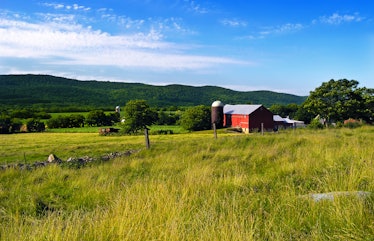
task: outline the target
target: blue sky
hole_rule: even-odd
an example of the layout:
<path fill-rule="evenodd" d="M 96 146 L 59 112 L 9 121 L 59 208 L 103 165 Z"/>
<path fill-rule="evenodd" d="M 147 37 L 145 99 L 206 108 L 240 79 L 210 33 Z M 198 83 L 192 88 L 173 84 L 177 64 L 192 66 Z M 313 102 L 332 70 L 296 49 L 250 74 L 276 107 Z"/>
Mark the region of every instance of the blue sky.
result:
<path fill-rule="evenodd" d="M 93 80 L 135 82 L 157 85 L 182 84 L 197 86 L 212 85 L 243 91 L 256 90 L 269 90 L 300 95 L 307 95 L 322 83 L 331 79 L 347 78 L 359 81 L 361 87 L 374 88 L 374 2 L 367 0 L 213 0 L 209 1 L 191 0 L 94 0 L 87 1 L 0 0 L 0 74 L 48 74 L 83 80 Z"/>

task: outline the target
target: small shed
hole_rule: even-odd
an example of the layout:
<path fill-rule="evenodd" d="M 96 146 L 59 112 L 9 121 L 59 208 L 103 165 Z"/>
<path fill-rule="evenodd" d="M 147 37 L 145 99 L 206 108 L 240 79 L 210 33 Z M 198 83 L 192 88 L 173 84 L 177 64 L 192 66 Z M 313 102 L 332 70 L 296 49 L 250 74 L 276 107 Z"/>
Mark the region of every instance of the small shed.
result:
<path fill-rule="evenodd" d="M 246 133 L 256 131 L 260 131 L 262 127 L 266 130 L 273 130 L 274 126 L 273 113 L 262 105 L 246 105 L 240 104 L 242 105 L 225 105 L 223 109 L 224 115 L 224 127 L 231 127 L 240 128 Z"/>
<path fill-rule="evenodd" d="M 289 122 L 284 118 L 279 115 L 274 115 L 273 117 L 275 128 L 275 130 L 284 129 L 289 128 L 287 127 L 292 127 L 292 123 Z"/>
<path fill-rule="evenodd" d="M 300 127 L 305 127 L 305 125 L 303 121 L 293 120 L 294 119 L 289 119 L 289 117 L 285 117 L 287 118 L 284 118 L 285 122 L 291 127 L 295 128 Z"/>

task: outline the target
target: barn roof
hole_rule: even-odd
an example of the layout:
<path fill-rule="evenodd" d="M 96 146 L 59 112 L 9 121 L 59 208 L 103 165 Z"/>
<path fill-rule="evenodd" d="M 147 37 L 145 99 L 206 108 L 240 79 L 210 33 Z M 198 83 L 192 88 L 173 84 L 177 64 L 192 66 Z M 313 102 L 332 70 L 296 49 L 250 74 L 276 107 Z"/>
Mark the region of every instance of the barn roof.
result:
<path fill-rule="evenodd" d="M 274 115 L 273 118 L 274 121 L 279 122 L 285 122 L 285 120 L 279 115 Z"/>
<path fill-rule="evenodd" d="M 262 106 L 263 105 L 242 105 L 244 104 L 236 105 L 228 105 L 228 104 L 224 106 L 223 110 L 224 114 L 239 114 L 248 115 L 252 113 L 256 110 Z"/>

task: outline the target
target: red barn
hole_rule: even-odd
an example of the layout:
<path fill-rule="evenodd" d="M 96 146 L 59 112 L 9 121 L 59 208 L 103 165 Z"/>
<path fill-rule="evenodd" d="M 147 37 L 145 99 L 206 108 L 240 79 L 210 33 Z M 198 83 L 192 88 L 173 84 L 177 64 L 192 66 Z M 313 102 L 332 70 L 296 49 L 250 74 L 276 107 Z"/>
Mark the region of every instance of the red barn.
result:
<path fill-rule="evenodd" d="M 266 130 L 273 130 L 274 126 L 273 113 L 262 105 L 225 105 L 223 109 L 224 115 L 224 126 L 229 127 L 240 127 L 243 131 L 247 133 L 256 130 L 261 130 L 261 125 Z"/>

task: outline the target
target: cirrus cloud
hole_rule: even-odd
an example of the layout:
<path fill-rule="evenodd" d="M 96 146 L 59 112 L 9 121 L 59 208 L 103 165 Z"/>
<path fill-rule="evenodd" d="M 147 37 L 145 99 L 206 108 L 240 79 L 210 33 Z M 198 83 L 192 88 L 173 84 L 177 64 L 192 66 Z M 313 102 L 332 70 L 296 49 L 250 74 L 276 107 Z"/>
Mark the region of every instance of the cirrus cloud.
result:
<path fill-rule="evenodd" d="M 313 20 L 313 22 L 314 24 L 319 22 L 320 23 L 335 25 L 338 25 L 343 23 L 354 22 L 360 22 L 364 20 L 365 19 L 358 14 L 360 13 L 349 14 L 345 14 L 333 13 L 332 15 L 328 16 L 322 16 L 317 19 L 319 20 Z"/>
<path fill-rule="evenodd" d="M 7 19 L 0 16 L 0 58 L 33 58 L 37 62 L 58 65 L 105 66 L 128 67 L 142 67 L 154 69 L 174 70 L 193 69 L 202 69 L 221 64 L 249 64 L 242 61 L 228 58 L 220 57 L 188 54 L 186 46 L 182 46 L 169 42 L 163 41 L 163 36 L 156 30 L 151 28 L 148 32 L 141 32 L 124 35 L 115 35 L 78 24 L 71 20 L 70 23 L 62 23 L 56 17 L 47 19 L 54 21 L 31 23 L 18 19 Z"/>

